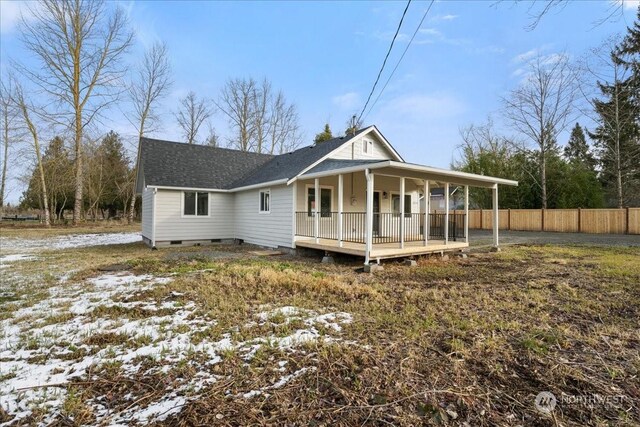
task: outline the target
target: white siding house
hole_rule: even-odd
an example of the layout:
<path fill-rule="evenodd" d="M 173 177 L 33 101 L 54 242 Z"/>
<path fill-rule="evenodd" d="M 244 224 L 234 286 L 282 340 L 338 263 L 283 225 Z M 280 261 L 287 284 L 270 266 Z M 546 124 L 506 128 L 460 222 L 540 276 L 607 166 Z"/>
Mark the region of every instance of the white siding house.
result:
<path fill-rule="evenodd" d="M 363 256 L 366 264 L 370 260 L 448 250 L 459 250 L 468 246 L 466 214 L 450 214 L 448 209 L 427 212 L 421 205 L 435 187 L 445 192 L 464 187 L 465 213 L 468 208 L 468 186 L 494 189 L 494 209 L 497 209 L 497 185 L 517 185 L 515 181 L 439 169 L 406 162 L 373 125 L 350 136 L 336 138 L 276 156 L 212 147 L 141 138 L 138 159 L 137 193 L 142 194 L 142 239 L 150 246 L 205 244 L 225 240 L 235 240 L 267 247 L 288 248 L 304 247 Z M 494 228 L 494 245 L 498 244 L 497 223 Z"/>

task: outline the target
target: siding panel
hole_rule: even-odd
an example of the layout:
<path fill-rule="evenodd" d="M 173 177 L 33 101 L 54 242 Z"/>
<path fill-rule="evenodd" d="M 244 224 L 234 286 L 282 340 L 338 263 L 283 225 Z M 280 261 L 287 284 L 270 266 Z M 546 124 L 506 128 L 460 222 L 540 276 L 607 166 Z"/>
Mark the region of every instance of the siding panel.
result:
<path fill-rule="evenodd" d="M 153 213 L 153 190 L 145 188 L 142 194 L 142 236 L 150 240 L 152 239 Z"/>
<path fill-rule="evenodd" d="M 330 158 L 346 160 L 362 160 L 373 159 L 371 160 L 379 159 L 383 160 L 394 159 L 394 157 L 390 151 L 386 148 L 382 142 L 372 135 L 367 135 L 341 147 L 335 153 L 330 156 Z M 364 154 L 362 151 L 362 144 L 363 139 L 373 140 L 373 149 L 371 153 Z"/>
<path fill-rule="evenodd" d="M 182 191 L 158 190 L 156 197 L 156 241 L 183 240 L 181 241 L 196 240 L 229 239 L 234 237 L 234 195 L 226 193 L 209 193 L 209 217 L 182 217 Z"/>
<path fill-rule="evenodd" d="M 235 233 L 236 237 L 250 243 L 270 247 L 292 247 L 292 230 L 293 220 L 292 216 L 293 190 L 292 186 L 279 186 L 265 187 L 270 189 L 270 214 L 259 213 L 259 189 L 235 193 Z"/>

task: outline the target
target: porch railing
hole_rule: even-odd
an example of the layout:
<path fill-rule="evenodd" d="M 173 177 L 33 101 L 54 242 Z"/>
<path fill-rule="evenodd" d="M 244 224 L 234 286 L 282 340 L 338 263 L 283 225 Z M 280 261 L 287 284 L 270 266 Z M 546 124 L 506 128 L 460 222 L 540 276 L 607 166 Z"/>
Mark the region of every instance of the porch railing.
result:
<path fill-rule="evenodd" d="M 404 242 L 424 241 L 424 213 L 407 213 L 403 214 L 391 213 L 373 213 L 373 244 L 390 243 L 400 243 L 401 223 L 404 222 Z M 317 213 L 304 211 L 296 213 L 296 228 L 295 232 L 296 236 L 315 237 L 315 215 L 319 215 L 318 228 L 318 237 L 324 239 L 339 240 L 338 229 L 338 212 L 325 212 Z M 366 243 L 366 212 L 342 212 L 342 240 L 345 242 Z M 445 213 L 431 213 L 429 217 L 429 239 L 444 240 L 444 229 Z M 464 220 L 465 215 L 449 213 L 449 240 L 454 241 L 465 237 Z"/>

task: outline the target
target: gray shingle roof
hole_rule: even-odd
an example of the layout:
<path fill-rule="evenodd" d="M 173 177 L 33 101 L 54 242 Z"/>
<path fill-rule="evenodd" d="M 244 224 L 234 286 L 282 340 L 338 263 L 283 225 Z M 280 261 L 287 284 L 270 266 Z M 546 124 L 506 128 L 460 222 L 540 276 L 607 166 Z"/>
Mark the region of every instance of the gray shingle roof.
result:
<path fill-rule="evenodd" d="M 141 138 L 140 155 L 139 163 L 142 168 L 146 185 L 215 189 L 229 189 L 239 177 L 245 176 L 271 160 L 274 156 L 214 147 L 173 142 L 146 138 Z"/>
<path fill-rule="evenodd" d="M 324 142 L 301 148 L 292 152 L 275 156 L 222 148 L 188 144 L 147 138 L 141 138 L 140 155 L 139 164 L 144 175 L 146 185 L 211 189 L 231 189 L 279 180 L 292 178 L 352 138 L 352 136 L 332 139 Z M 365 128 L 356 132 L 357 136 L 369 128 Z"/>
<path fill-rule="evenodd" d="M 276 156 L 250 174 L 238 180 L 234 183 L 234 187 L 240 187 L 277 180 L 293 178 L 305 169 L 343 144 L 351 138 L 336 138 L 314 145 L 301 148 L 292 152 Z"/>

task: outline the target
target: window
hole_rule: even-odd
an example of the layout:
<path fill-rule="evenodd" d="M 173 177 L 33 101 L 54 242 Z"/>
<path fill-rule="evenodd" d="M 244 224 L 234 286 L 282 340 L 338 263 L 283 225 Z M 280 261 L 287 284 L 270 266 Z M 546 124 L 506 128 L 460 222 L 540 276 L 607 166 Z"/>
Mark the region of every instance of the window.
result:
<path fill-rule="evenodd" d="M 259 193 L 259 212 L 262 213 L 270 213 L 270 190 L 261 190 Z"/>
<path fill-rule="evenodd" d="M 321 217 L 331 217 L 332 188 L 320 188 L 320 211 Z M 308 216 L 312 216 L 316 208 L 315 197 L 315 187 L 308 187 L 308 195 L 307 200 Z"/>
<path fill-rule="evenodd" d="M 362 142 L 362 153 L 365 154 L 371 155 L 373 151 L 373 141 L 365 139 L 363 139 Z"/>
<path fill-rule="evenodd" d="M 400 194 L 392 194 L 392 210 L 395 216 L 400 216 Z M 404 199 L 405 197 L 404 208 L 405 217 L 409 217 L 411 213 L 411 194 L 405 194 Z"/>
<path fill-rule="evenodd" d="M 209 198 L 209 193 L 205 192 L 183 192 L 183 216 L 208 216 Z"/>

